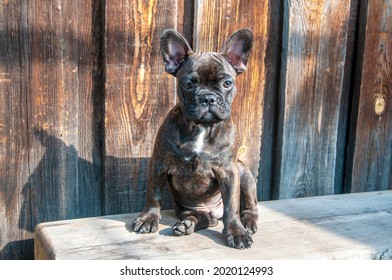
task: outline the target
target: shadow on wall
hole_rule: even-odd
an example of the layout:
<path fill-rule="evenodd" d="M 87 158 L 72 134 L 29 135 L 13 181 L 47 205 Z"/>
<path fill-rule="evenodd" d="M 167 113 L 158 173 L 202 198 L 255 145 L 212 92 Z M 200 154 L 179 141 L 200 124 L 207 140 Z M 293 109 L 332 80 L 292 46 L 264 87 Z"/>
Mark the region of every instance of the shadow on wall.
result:
<path fill-rule="evenodd" d="M 28 182 L 23 186 L 22 195 L 23 204 L 19 216 L 18 227 L 32 233 L 37 224 L 44 222 L 79 218 L 141 211 L 144 205 L 147 176 L 147 169 L 150 158 L 119 158 L 108 156 L 103 158 L 102 162 L 98 159 L 91 162 L 78 156 L 78 152 L 73 145 L 67 145 L 61 140 L 49 134 L 43 130 L 35 129 L 34 134 L 45 150 L 44 154 L 29 178 Z M 34 258 L 33 247 L 33 239 L 10 241 L 0 252 L 0 259 L 30 259 Z M 163 209 L 171 208 L 171 198 L 166 190 L 163 195 Z M 17 230 L 9 227 L 9 231 Z M 105 176 L 101 173 L 104 168 Z"/>

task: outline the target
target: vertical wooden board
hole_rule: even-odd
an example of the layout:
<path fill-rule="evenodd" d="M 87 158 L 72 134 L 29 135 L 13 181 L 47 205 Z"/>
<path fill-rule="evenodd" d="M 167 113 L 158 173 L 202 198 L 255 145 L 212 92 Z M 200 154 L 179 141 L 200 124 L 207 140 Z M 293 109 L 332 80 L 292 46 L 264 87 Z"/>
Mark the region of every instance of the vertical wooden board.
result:
<path fill-rule="evenodd" d="M 103 122 L 104 90 L 102 66 L 102 52 L 103 20 L 104 16 L 103 11 L 103 0 L 91 0 L 83 2 L 84 8 L 75 9 L 77 20 L 77 68 L 78 90 L 77 88 L 78 104 L 78 149 L 78 206 L 76 215 L 79 217 L 96 216 L 102 214 L 101 209 L 102 182 L 101 167 L 101 162 L 103 135 Z"/>
<path fill-rule="evenodd" d="M 181 33 L 187 40 L 189 43 L 191 47 L 193 43 L 193 25 L 194 21 L 195 5 L 195 0 L 180 0 L 178 1 L 177 2 L 177 31 Z"/>
<path fill-rule="evenodd" d="M 362 29 L 360 35 L 364 37 L 363 46 L 360 46 L 362 59 L 362 68 L 357 71 L 359 86 L 355 92 L 357 107 L 357 113 L 352 116 L 355 130 L 349 146 L 353 149 L 349 164 L 348 184 L 346 191 L 353 192 L 371 191 L 392 189 L 392 73 L 392 2 L 387 0 L 377 0 L 375 1 L 365 1 L 362 12 L 361 25 Z"/>
<path fill-rule="evenodd" d="M 264 90 L 265 86 L 265 55 L 266 51 L 269 11 L 269 1 L 238 1 L 215 0 L 213 1 L 196 1 L 195 22 L 195 32 L 194 45 L 195 51 L 220 51 L 228 37 L 235 31 L 241 28 L 250 28 L 254 33 L 255 40 L 248 63 L 246 72 L 237 77 L 237 95 L 233 105 L 232 117 L 236 127 L 238 140 L 240 144 L 239 154 L 241 159 L 247 164 L 255 177 L 258 175 L 260 156 L 260 143 L 263 131 L 262 128 L 263 110 L 265 94 Z"/>
<path fill-rule="evenodd" d="M 32 238 L 32 234 L 19 226 L 19 218 L 22 210 L 21 206 L 23 202 L 22 195 L 22 186 L 28 179 L 29 172 L 28 167 L 27 107 L 26 100 L 28 93 L 29 71 L 28 35 L 26 31 L 27 26 L 26 7 L 24 1 L 15 1 L 6 4 L 3 0 L 0 4 L 0 127 L 0 259 L 33 258 L 32 242 L 24 242 L 27 238 Z"/>
<path fill-rule="evenodd" d="M 346 140 L 338 138 L 341 125 L 345 123 L 340 114 L 347 105 L 343 101 L 347 92 L 343 92 L 345 77 L 346 51 L 347 39 L 350 21 L 351 0 L 299 0 L 297 1 L 285 1 L 285 9 L 283 39 L 283 47 L 280 108 L 276 184 L 274 191 L 274 198 L 287 198 L 330 194 L 334 194 L 336 176 L 343 173 L 337 170 L 337 163 L 342 155 L 337 154 L 338 148 Z"/>
<path fill-rule="evenodd" d="M 269 7 L 266 37 L 264 38 L 266 46 L 264 62 L 265 68 L 265 81 L 263 102 L 261 142 L 260 155 L 259 172 L 257 184 L 258 192 L 258 196 L 260 200 L 268 200 L 272 199 L 275 162 L 277 128 L 278 119 L 277 117 L 279 84 L 281 60 L 283 19 L 283 1 L 269 1 L 268 4 Z"/>
<path fill-rule="evenodd" d="M 105 108 L 105 134 L 104 175 L 105 179 L 104 194 L 104 214 L 111 214 L 137 211 L 141 210 L 144 204 L 148 164 L 152 151 L 156 133 L 165 116 L 175 103 L 175 86 L 174 79 L 165 73 L 159 48 L 159 37 L 164 28 L 176 28 L 177 20 L 177 1 L 172 0 L 160 1 L 123 0 L 115 3 L 106 1 L 105 38 L 105 70 L 106 78 L 105 89 L 106 93 Z"/>
<path fill-rule="evenodd" d="M 32 227 L 41 222 L 75 217 L 77 203 L 78 129 L 78 97 L 77 93 L 78 83 L 76 28 L 76 15 L 71 13 L 60 1 L 31 1 L 29 5 L 29 22 L 31 26 L 30 38 L 32 62 L 31 69 L 30 95 L 28 99 L 30 136 L 31 145 L 29 166 L 31 174 L 29 180 L 23 188 L 26 208 L 32 209 L 31 217 L 27 221 L 26 227 Z"/>

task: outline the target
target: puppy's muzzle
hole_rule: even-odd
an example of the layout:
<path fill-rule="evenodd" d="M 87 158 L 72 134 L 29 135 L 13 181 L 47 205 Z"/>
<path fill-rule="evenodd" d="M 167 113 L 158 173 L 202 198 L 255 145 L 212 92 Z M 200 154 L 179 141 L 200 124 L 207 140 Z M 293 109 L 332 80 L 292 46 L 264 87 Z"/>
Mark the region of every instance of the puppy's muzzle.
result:
<path fill-rule="evenodd" d="M 204 94 L 206 95 L 198 96 L 196 99 L 196 103 L 200 105 L 205 105 L 207 106 L 216 105 L 218 100 L 217 96 L 210 94 Z"/>

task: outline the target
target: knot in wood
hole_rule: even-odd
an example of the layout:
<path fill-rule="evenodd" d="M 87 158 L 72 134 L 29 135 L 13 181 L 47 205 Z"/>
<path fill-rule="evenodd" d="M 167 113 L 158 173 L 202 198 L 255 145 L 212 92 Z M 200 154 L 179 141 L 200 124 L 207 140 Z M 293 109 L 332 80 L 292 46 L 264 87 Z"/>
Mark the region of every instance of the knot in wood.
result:
<path fill-rule="evenodd" d="M 246 147 L 245 146 L 241 146 L 238 151 L 238 156 L 242 156 L 246 151 Z"/>
<path fill-rule="evenodd" d="M 382 97 L 376 97 L 374 104 L 374 108 L 375 112 L 378 116 L 380 116 L 384 113 L 386 105 L 386 102 L 384 98 Z"/>

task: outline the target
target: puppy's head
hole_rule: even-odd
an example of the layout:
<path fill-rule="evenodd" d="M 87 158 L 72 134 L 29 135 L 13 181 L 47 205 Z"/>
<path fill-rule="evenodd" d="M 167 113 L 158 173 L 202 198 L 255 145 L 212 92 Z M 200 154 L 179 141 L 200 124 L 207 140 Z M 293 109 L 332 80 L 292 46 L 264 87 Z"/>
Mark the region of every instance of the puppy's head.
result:
<path fill-rule="evenodd" d="M 236 92 L 235 81 L 236 76 L 245 71 L 248 58 L 252 47 L 253 39 L 253 32 L 249 29 L 240 29 L 234 33 L 229 37 L 220 53 L 212 52 L 194 53 L 185 38 L 180 34 L 174 30 L 165 30 L 161 36 L 160 44 L 166 71 L 175 76 L 178 80 L 178 94 L 182 111 L 186 119 L 193 122 L 207 124 L 220 122 L 230 117 L 231 109 L 231 105 Z"/>

